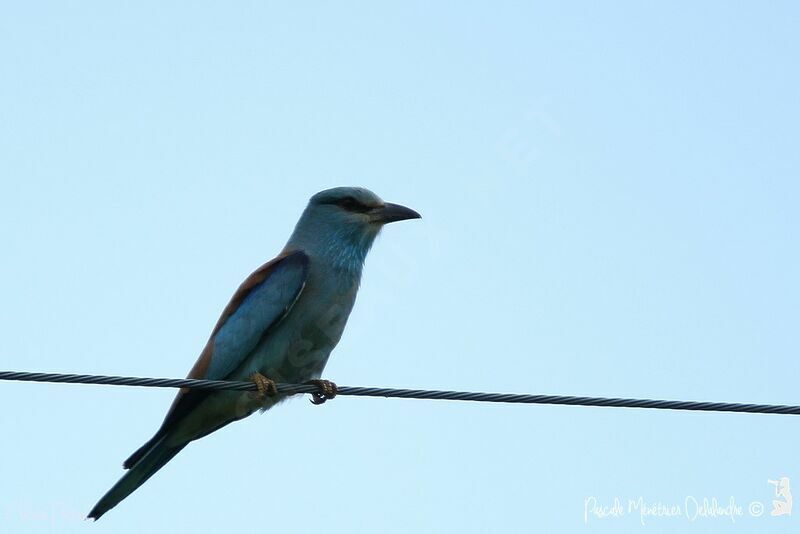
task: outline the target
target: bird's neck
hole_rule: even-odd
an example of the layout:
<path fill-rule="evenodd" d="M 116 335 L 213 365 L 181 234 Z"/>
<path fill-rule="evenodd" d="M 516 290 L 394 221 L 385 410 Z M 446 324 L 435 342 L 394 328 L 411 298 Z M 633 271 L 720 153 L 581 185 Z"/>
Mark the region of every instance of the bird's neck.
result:
<path fill-rule="evenodd" d="M 320 258 L 323 262 L 342 275 L 350 278 L 356 281 L 360 280 L 361 275 L 366 257 L 370 247 L 358 244 L 331 242 L 321 251 Z"/>
<path fill-rule="evenodd" d="M 345 228 L 337 231 L 316 233 L 295 231 L 287 244 L 286 249 L 302 250 L 312 258 L 317 266 L 357 284 L 360 279 L 366 257 L 377 234 L 348 232 Z"/>

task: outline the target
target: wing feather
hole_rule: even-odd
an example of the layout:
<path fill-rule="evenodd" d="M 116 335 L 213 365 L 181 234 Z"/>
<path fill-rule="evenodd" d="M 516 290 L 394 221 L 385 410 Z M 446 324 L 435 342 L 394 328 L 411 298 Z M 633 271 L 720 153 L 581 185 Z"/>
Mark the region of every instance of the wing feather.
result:
<path fill-rule="evenodd" d="M 227 378 L 237 367 L 243 363 L 265 334 L 287 314 L 299 296 L 306 282 L 308 267 L 308 256 L 300 250 L 286 253 L 263 265 L 249 276 L 240 286 L 224 310 L 199 358 L 188 374 L 188 378 L 219 380 Z M 177 395 L 160 428 L 154 436 L 123 463 L 125 468 L 130 468 L 162 437 L 180 420 L 210 394 L 210 390 L 182 388 Z"/>

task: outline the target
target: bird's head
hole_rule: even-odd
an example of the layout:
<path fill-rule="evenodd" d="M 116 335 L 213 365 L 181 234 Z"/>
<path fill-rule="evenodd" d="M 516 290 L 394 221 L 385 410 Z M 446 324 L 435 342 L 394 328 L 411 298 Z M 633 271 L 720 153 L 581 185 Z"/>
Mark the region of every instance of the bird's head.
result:
<path fill-rule="evenodd" d="M 365 188 L 355 187 L 338 187 L 322 191 L 312 196 L 296 227 L 287 247 L 304 249 L 307 253 L 329 257 L 336 266 L 359 270 L 374 240 L 385 224 L 410 219 L 421 218 L 420 214 L 409 208 L 400 205 L 385 202 L 374 193 Z"/>

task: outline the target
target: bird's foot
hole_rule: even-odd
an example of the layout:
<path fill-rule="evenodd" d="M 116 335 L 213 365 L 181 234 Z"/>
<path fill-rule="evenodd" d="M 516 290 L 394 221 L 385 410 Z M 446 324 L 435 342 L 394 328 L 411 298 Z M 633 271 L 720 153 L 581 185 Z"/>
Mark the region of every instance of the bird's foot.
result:
<path fill-rule="evenodd" d="M 338 392 L 338 388 L 335 383 L 327 380 L 316 379 L 305 382 L 308 384 L 314 385 L 318 387 L 323 391 L 319 392 L 315 392 L 311 393 L 312 397 L 311 402 L 316 405 L 320 405 L 331 399 L 335 398 Z"/>
<path fill-rule="evenodd" d="M 277 388 L 275 382 L 260 373 L 257 372 L 250 376 L 250 378 L 257 386 L 256 398 L 260 401 L 264 401 L 267 396 L 274 396 L 278 394 Z"/>

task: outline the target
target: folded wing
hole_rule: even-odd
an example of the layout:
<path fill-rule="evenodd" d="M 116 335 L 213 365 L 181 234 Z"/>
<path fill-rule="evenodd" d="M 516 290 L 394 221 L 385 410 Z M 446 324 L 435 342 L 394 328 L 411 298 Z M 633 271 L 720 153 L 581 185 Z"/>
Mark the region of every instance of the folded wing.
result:
<path fill-rule="evenodd" d="M 308 257 L 301 251 L 295 251 L 280 256 L 262 266 L 248 277 L 238 289 L 223 312 L 198 360 L 190 372 L 187 378 L 224 380 L 240 365 L 244 362 L 266 334 L 284 318 L 299 297 L 307 279 Z M 124 466 L 127 470 L 132 467 L 165 435 L 184 417 L 212 392 L 207 390 L 185 388 L 180 391 L 156 434 L 125 461 Z"/>

